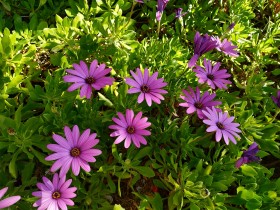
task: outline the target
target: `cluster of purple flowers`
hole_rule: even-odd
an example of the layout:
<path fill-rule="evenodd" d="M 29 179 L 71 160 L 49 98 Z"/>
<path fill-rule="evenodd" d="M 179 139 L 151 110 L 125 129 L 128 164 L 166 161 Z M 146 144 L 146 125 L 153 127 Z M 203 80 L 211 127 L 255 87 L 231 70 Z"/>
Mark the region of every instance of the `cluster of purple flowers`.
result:
<path fill-rule="evenodd" d="M 31 194 L 39 199 L 32 205 L 40 210 L 49 209 L 67 209 L 67 206 L 74 206 L 72 199 L 76 196 L 77 187 L 70 187 L 72 179 L 66 180 L 66 176 L 70 169 L 75 176 L 79 175 L 81 168 L 86 172 L 92 171 L 89 163 L 97 162 L 95 157 L 102 154 L 102 150 L 94 148 L 99 142 L 96 133 L 91 133 L 90 129 L 86 129 L 81 134 L 78 125 L 74 125 L 72 130 L 67 126 L 64 127 L 64 136 L 53 134 L 52 138 L 57 143 L 47 145 L 47 148 L 54 152 L 44 159 L 48 161 L 55 161 L 49 170 L 54 173 L 52 180 L 44 176 L 41 183 L 37 183 L 38 190 Z M 186 108 L 186 114 L 192 114 L 196 113 L 198 117 L 207 127 L 206 132 L 215 132 L 215 138 L 218 143 L 223 138 L 225 143 L 228 145 L 230 141 L 235 144 L 237 143 L 236 138 L 240 138 L 239 134 L 242 131 L 238 128 L 240 124 L 234 122 L 234 117 L 223 111 L 217 107 L 223 102 L 214 100 L 217 94 L 207 91 L 203 92 L 197 87 L 194 89 L 188 86 L 188 90 L 183 89 L 181 98 L 185 101 L 179 105 Z M 232 83 L 227 79 L 231 76 L 226 69 L 220 69 L 222 63 L 218 62 L 214 63 L 210 60 L 204 59 L 203 62 L 204 66 L 200 66 L 196 64 L 200 56 L 214 49 L 233 57 L 238 57 L 239 54 L 234 45 L 227 39 L 222 40 L 218 37 L 214 37 L 207 34 L 202 35 L 197 31 L 194 38 L 194 54 L 187 65 L 194 70 L 198 79 L 198 83 L 202 84 L 207 83 L 212 90 L 221 89 L 227 89 L 227 85 Z M 69 86 L 68 91 L 72 91 L 80 89 L 80 98 L 85 97 L 90 99 L 94 90 L 98 91 L 108 85 L 112 85 L 115 79 L 107 75 L 111 72 L 111 68 L 106 68 L 106 64 L 98 64 L 98 60 L 92 60 L 89 68 L 83 60 L 79 64 L 73 63 L 73 69 L 66 69 L 67 74 L 63 78 L 64 82 L 74 83 Z M 109 136 L 115 138 L 114 144 L 118 144 L 124 141 L 124 147 L 129 148 L 132 142 L 138 149 L 141 145 L 146 145 L 147 141 L 144 136 L 151 136 L 151 131 L 147 130 L 151 125 L 141 111 L 137 113 L 130 109 L 126 109 L 125 114 L 117 111 L 117 117 L 113 117 L 112 120 L 115 124 L 109 126 L 109 129 L 115 130 Z M 158 78 L 158 71 L 151 74 L 147 67 L 143 72 L 137 67 L 136 72 L 130 71 L 132 78 L 129 77 L 125 78 L 125 83 L 131 87 L 128 91 L 129 94 L 139 94 L 137 100 L 139 104 L 145 101 L 149 107 L 154 103 L 159 104 L 164 100 L 163 95 L 169 93 L 164 89 L 167 85 L 163 78 Z M 236 168 L 240 168 L 244 164 L 251 162 L 257 162 L 262 160 L 256 156 L 259 150 L 258 144 L 255 141 L 242 155 L 235 164 Z M 0 201 L 0 209 L 8 207 L 20 200 L 21 196 L 11 196 Z M 163 12 L 169 0 L 158 0 L 156 17 L 157 21 L 161 20 Z M 272 95 L 272 99 L 277 106 L 280 107 L 280 90 L 278 90 L 276 97 Z M 182 12 L 182 7 L 175 10 L 176 18 L 180 18 L 187 14 Z M 0 200 L 4 195 L 8 189 L 7 187 L 0 190 Z M 134 0 L 139 3 L 144 3 L 144 0 Z M 233 28 L 234 24 L 229 27 L 229 30 Z"/>

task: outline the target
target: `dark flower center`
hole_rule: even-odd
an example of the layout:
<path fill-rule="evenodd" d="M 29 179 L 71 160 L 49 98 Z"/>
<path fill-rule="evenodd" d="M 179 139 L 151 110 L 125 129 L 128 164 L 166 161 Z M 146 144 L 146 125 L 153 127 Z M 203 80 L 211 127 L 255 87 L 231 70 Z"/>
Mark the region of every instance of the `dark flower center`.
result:
<path fill-rule="evenodd" d="M 147 85 L 143 85 L 142 87 L 141 85 L 141 91 L 145 93 L 147 93 L 151 90 L 150 89 Z"/>
<path fill-rule="evenodd" d="M 95 81 L 96 80 L 92 77 L 87 77 L 85 80 L 86 83 L 90 85 L 94 83 Z"/>
<path fill-rule="evenodd" d="M 222 123 L 218 122 L 216 123 L 218 124 L 216 124 L 219 129 L 224 129 L 224 125 Z"/>
<path fill-rule="evenodd" d="M 201 109 L 203 106 L 204 105 L 200 102 L 195 102 L 194 105 L 197 109 Z"/>
<path fill-rule="evenodd" d="M 75 147 L 76 148 L 71 149 L 70 153 L 72 157 L 75 157 L 79 156 L 81 152 L 80 153 L 80 149 Z"/>
<path fill-rule="evenodd" d="M 135 128 L 132 126 L 128 126 L 126 130 L 129 134 L 131 134 L 135 133 Z"/>
<path fill-rule="evenodd" d="M 207 77 L 208 79 L 213 80 L 214 79 L 214 75 L 210 74 L 208 74 Z"/>
<path fill-rule="evenodd" d="M 53 193 L 52 196 L 53 199 L 59 199 L 61 196 L 60 192 L 57 191 Z"/>

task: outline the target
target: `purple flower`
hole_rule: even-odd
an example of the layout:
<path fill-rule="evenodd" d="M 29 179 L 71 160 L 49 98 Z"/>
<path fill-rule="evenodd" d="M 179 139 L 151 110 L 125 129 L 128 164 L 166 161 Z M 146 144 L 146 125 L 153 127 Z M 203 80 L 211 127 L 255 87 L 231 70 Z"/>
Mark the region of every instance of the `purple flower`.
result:
<path fill-rule="evenodd" d="M 234 117 L 229 117 L 227 113 L 219 112 L 213 107 L 211 109 L 207 107 L 206 110 L 202 110 L 202 111 L 206 116 L 208 119 L 203 120 L 204 123 L 210 126 L 211 127 L 208 127 L 206 131 L 209 132 L 216 132 L 216 140 L 218 143 L 221 139 L 223 137 L 226 144 L 228 145 L 230 140 L 235 144 L 237 143 L 235 139 L 235 136 L 240 138 L 240 136 L 236 133 L 240 133 L 241 132 L 237 127 L 240 125 L 237 123 L 233 123 Z"/>
<path fill-rule="evenodd" d="M 179 18 L 180 18 L 186 15 L 188 13 L 186 12 L 182 13 L 183 8 L 182 10 L 182 8 L 177 8 L 179 9 L 175 9 L 175 12 L 176 16 L 174 17 Z"/>
<path fill-rule="evenodd" d="M 276 105 L 280 108 L 280 90 L 278 90 L 277 93 L 277 97 L 273 96 L 271 96 L 272 99 Z"/>
<path fill-rule="evenodd" d="M 105 75 L 109 73 L 111 71 L 110 67 L 105 69 L 105 64 L 102 64 L 98 65 L 98 61 L 94 60 L 91 64 L 89 70 L 88 67 L 84 61 L 80 61 L 80 64 L 73 64 L 74 70 L 72 69 L 67 69 L 66 72 L 70 74 L 63 77 L 63 78 L 65 82 L 71 82 L 75 83 L 71 85 L 68 89 L 69 92 L 73 91 L 81 87 L 80 93 L 80 97 L 84 97 L 85 95 L 89 100 L 91 97 L 92 93 L 92 89 L 99 90 L 102 88 L 107 85 L 112 85 L 114 79 L 110 77 L 106 77 Z"/>
<path fill-rule="evenodd" d="M 12 196 L 7 198 L 6 198 L 0 201 L 0 209 L 6 208 L 14 204 L 20 200 L 22 198 L 19 196 Z M 6 187 L 0 190 L 0 199 L 2 198 L 7 191 L 8 189 L 8 187 Z"/>
<path fill-rule="evenodd" d="M 43 183 L 37 183 L 37 187 L 41 190 L 40 191 L 36 191 L 32 193 L 32 195 L 39 198 L 33 205 L 33 207 L 38 207 L 38 210 L 46 210 L 44 209 L 53 210 L 60 210 L 58 209 L 68 210 L 67 205 L 72 206 L 74 205 L 74 202 L 70 199 L 76 197 L 76 195 L 74 192 L 78 189 L 75 187 L 69 187 L 72 181 L 72 179 L 70 179 L 66 181 L 66 176 L 64 176 L 60 178 L 59 177 L 57 173 L 55 173 L 51 182 L 47 177 L 43 177 Z"/>
<path fill-rule="evenodd" d="M 227 70 L 225 69 L 219 69 L 219 68 L 221 64 L 220 62 L 217 62 L 213 67 L 210 60 L 208 60 L 204 59 L 204 65 L 205 69 L 200 66 L 196 65 L 194 72 L 198 73 L 195 75 L 199 78 L 198 82 L 201 83 L 206 83 L 213 89 L 217 88 L 215 87 L 222 89 L 227 89 L 227 88 L 226 84 L 230 84 L 232 83 L 228 80 L 226 80 L 227 77 L 228 79 L 231 75 L 227 73 Z"/>
<path fill-rule="evenodd" d="M 142 0 L 134 0 L 139 3 L 144 3 L 144 1 Z"/>
<path fill-rule="evenodd" d="M 196 32 L 194 39 L 194 54 L 190 60 L 188 64 L 189 69 L 190 68 L 193 67 L 196 63 L 199 57 L 203 54 L 217 47 L 217 41 L 215 40 L 213 40 L 213 38 L 207 34 L 201 36 L 199 32 Z"/>
<path fill-rule="evenodd" d="M 212 37 L 212 39 L 214 42 L 215 40 L 217 44 L 216 49 L 219 51 L 223 52 L 223 53 L 233 57 L 237 57 L 239 56 L 239 52 L 235 50 L 233 50 L 237 48 L 237 46 L 233 45 L 232 42 L 231 42 L 226 39 L 225 38 L 222 42 L 219 37 Z"/>
<path fill-rule="evenodd" d="M 234 28 L 235 24 L 234 22 L 232 23 L 228 26 L 228 29 L 229 31 Z"/>
<path fill-rule="evenodd" d="M 164 100 L 164 97 L 160 94 L 166 94 L 167 92 L 166 90 L 160 89 L 168 84 L 165 81 L 164 83 L 162 78 L 158 79 L 157 80 L 158 72 L 156 72 L 151 76 L 149 76 L 149 71 L 146 67 L 143 74 L 139 68 L 136 69 L 136 74 L 132 71 L 130 71 L 134 79 L 134 80 L 130 78 L 126 78 L 125 82 L 129 85 L 134 86 L 128 90 L 128 93 L 131 94 L 140 92 L 140 94 L 138 97 L 138 103 L 142 103 L 144 99 L 145 99 L 149 107 L 150 105 L 151 107 L 152 101 L 153 101 L 158 104 L 162 103 L 161 102 L 160 100 Z"/>
<path fill-rule="evenodd" d="M 80 170 L 80 166 L 87 172 L 91 171 L 88 162 L 94 162 L 97 160 L 93 157 L 99 155 L 103 152 L 98 149 L 91 149 L 100 142 L 96 137 L 96 133 L 90 134 L 90 129 L 86 129 L 81 136 L 79 129 L 77 125 L 73 126 L 73 131 L 67 126 L 64 127 L 64 131 L 66 138 L 56 134 L 53 134 L 53 138 L 57 144 L 51 144 L 47 145 L 48 149 L 56 153 L 52 154 L 45 158 L 47 161 L 56 160 L 52 166 L 50 171 L 54 172 L 60 168 L 61 168 L 60 173 L 60 177 L 65 176 L 72 166 L 72 171 L 75 176 L 79 175 Z"/>
<path fill-rule="evenodd" d="M 169 1 L 170 0 L 157 0 L 157 10 L 156 17 L 157 21 L 160 21 L 162 16 L 162 14 L 166 6 Z"/>
<path fill-rule="evenodd" d="M 258 151 L 259 151 L 258 145 L 255 141 L 248 149 L 249 150 L 243 151 L 242 157 L 237 160 L 235 166 L 236 168 L 240 168 L 241 165 L 246 164 L 250 162 L 257 162 L 261 160 L 259 157 L 255 156 Z"/>
<path fill-rule="evenodd" d="M 195 112 L 196 111 L 199 118 L 201 119 L 205 119 L 205 115 L 203 114 L 202 110 L 204 110 L 208 107 L 216 106 L 221 104 L 221 102 L 219 101 L 213 101 L 216 95 L 215 93 L 211 94 L 207 91 L 201 96 L 200 91 L 198 87 L 196 87 L 196 92 L 190 87 L 189 86 L 189 91 L 183 90 L 182 90 L 185 96 L 180 96 L 184 101 L 185 99 L 185 103 L 180 103 L 179 105 L 183 107 L 188 107 L 187 111 L 186 109 L 187 114 L 191 114 Z"/>
<path fill-rule="evenodd" d="M 140 143 L 146 145 L 147 143 L 146 139 L 142 136 L 147 136 L 151 135 L 151 132 L 145 129 L 151 125 L 151 123 L 146 121 L 149 119 L 147 117 L 141 118 L 142 116 L 142 112 L 139 112 L 134 118 L 134 114 L 133 110 L 126 109 L 126 113 L 125 117 L 122 113 L 118 112 L 117 114 L 119 118 L 117 118 L 113 117 L 112 120 L 117 124 L 113 125 L 110 125 L 109 128 L 112 129 L 117 130 L 110 134 L 111 137 L 115 137 L 118 136 L 114 143 L 114 144 L 118 144 L 123 141 L 125 140 L 124 146 L 127 148 L 130 146 L 131 142 L 132 141 L 134 145 L 138 148 L 140 147 Z"/>

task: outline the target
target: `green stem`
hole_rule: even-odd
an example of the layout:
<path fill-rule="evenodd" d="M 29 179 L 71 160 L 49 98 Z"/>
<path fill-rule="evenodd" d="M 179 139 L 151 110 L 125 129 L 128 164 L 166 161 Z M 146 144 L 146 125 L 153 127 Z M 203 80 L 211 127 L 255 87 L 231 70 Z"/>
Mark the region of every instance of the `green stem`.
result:
<path fill-rule="evenodd" d="M 160 29 L 160 25 L 161 21 L 158 21 L 157 34 L 159 37 Z"/>
<path fill-rule="evenodd" d="M 134 1 L 133 1 L 133 5 L 132 5 L 129 18 L 127 23 L 124 28 L 126 28 L 130 22 L 132 17 L 133 11 L 135 7 L 135 5 L 138 3 Z"/>

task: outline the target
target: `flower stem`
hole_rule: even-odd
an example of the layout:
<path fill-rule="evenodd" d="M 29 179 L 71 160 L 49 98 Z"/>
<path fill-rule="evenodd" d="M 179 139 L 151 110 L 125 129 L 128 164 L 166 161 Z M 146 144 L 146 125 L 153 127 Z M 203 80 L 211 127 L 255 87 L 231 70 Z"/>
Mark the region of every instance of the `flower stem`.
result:
<path fill-rule="evenodd" d="M 161 21 L 158 21 L 157 33 L 159 37 L 160 29 L 160 25 Z"/>

